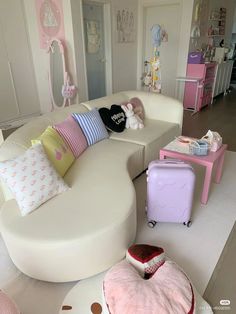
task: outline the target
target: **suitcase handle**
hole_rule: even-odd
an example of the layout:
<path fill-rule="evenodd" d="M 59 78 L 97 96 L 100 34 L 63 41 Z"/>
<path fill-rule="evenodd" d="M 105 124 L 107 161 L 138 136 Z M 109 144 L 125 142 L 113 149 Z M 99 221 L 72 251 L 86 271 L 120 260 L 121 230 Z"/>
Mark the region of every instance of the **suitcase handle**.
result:
<path fill-rule="evenodd" d="M 177 159 L 165 158 L 167 159 L 158 160 L 160 159 L 151 162 L 151 164 L 165 164 L 169 163 L 174 164 L 181 164 L 185 163 L 183 160 Z"/>
<path fill-rule="evenodd" d="M 164 163 L 166 164 L 180 164 L 180 162 L 178 162 L 178 163 L 174 161 L 169 160 Z M 183 163 L 182 161 L 181 163 Z"/>
<path fill-rule="evenodd" d="M 182 160 L 176 159 L 164 159 L 162 160 L 157 160 L 150 163 L 148 169 L 149 170 L 159 165 L 160 166 L 168 165 L 178 167 L 188 166 L 192 169 L 191 165 L 187 163 Z"/>
<path fill-rule="evenodd" d="M 150 163 L 148 168 L 150 169 L 153 166 L 158 164 L 159 165 L 171 164 L 176 165 L 181 164 L 181 165 L 185 163 L 183 160 L 175 159 L 164 159 L 160 160 L 157 160 L 153 161 Z"/>

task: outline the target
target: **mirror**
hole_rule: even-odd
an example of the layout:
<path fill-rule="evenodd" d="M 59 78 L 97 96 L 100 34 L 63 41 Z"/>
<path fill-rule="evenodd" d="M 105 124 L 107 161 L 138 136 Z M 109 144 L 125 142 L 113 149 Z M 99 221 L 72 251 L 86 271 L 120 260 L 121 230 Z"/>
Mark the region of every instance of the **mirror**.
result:
<path fill-rule="evenodd" d="M 49 81 L 51 97 L 53 107 L 52 109 L 56 107 L 64 107 L 66 104 L 67 99 L 62 95 L 62 87 L 66 84 L 68 80 L 68 76 L 66 70 L 65 65 L 64 48 L 60 40 L 56 39 L 52 39 L 48 47 L 49 59 Z"/>

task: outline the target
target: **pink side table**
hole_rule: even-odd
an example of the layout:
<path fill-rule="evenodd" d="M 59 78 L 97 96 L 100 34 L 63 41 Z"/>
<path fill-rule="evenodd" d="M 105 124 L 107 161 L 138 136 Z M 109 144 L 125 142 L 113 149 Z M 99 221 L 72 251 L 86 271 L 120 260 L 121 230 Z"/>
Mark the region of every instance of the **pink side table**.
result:
<path fill-rule="evenodd" d="M 220 182 L 222 174 L 222 170 L 224 161 L 224 157 L 227 146 L 226 144 L 223 144 L 220 149 L 216 152 L 211 152 L 206 156 L 199 156 L 183 153 L 178 151 L 170 150 L 163 148 L 160 151 L 160 159 L 164 159 L 165 157 L 176 158 L 178 159 L 187 161 L 204 166 L 206 167 L 204 183 L 201 198 L 201 203 L 203 204 L 207 204 L 209 191 L 210 186 L 211 182 L 212 171 L 215 164 L 216 170 L 215 182 L 218 183 Z"/>

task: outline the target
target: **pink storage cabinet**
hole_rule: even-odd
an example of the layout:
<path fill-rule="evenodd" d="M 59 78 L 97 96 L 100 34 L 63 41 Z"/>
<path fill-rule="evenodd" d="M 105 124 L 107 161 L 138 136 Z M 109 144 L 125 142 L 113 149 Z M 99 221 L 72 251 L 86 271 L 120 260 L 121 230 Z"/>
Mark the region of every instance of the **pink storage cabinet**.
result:
<path fill-rule="evenodd" d="M 214 85 L 216 70 L 216 62 L 201 64 L 187 64 L 187 77 L 193 77 L 202 79 L 199 86 L 198 95 L 196 103 L 196 109 L 195 107 L 195 99 L 197 91 L 197 84 L 192 83 L 188 82 L 185 83 L 184 100 L 184 109 L 192 109 L 198 111 L 200 111 L 202 107 L 206 106 L 212 102 Z"/>

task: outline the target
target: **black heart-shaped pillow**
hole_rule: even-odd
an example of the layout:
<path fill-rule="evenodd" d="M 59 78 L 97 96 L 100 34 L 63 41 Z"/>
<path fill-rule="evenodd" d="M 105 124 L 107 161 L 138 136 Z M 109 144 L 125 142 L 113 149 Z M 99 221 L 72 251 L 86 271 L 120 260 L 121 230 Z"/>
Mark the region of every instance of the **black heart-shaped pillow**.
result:
<path fill-rule="evenodd" d="M 115 132 L 120 133 L 125 129 L 126 119 L 125 113 L 121 107 L 121 106 L 113 104 L 110 109 L 104 107 L 99 109 L 99 113 L 104 124 L 105 124 L 106 128 L 110 130 Z"/>

